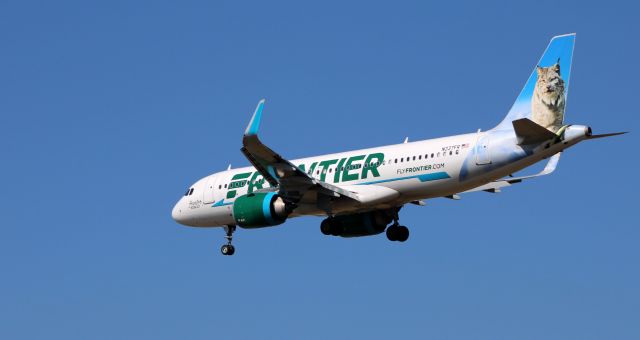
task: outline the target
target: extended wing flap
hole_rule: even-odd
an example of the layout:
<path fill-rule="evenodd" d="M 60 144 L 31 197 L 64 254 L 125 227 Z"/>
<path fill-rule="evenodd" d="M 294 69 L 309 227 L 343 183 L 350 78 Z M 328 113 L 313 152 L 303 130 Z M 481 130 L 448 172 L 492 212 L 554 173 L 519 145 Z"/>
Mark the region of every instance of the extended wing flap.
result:
<path fill-rule="evenodd" d="M 342 196 L 357 200 L 357 195 L 349 191 L 315 179 L 299 168 L 262 143 L 258 137 L 258 132 L 260 125 L 265 100 L 263 98 L 258 104 L 250 122 L 245 131 L 243 138 L 243 145 L 241 151 L 249 161 L 260 173 L 271 186 L 278 187 L 280 193 L 291 200 L 298 201 L 307 190 L 315 190 L 320 194 L 338 198 Z"/>

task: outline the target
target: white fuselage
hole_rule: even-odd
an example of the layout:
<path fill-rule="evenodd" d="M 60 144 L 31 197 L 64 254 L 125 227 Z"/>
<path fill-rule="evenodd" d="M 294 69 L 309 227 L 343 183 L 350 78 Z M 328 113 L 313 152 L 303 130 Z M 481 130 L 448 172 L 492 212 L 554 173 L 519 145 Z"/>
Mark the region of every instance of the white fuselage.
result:
<path fill-rule="evenodd" d="M 520 170 L 569 147 L 583 139 L 580 134 L 553 145 L 540 145 L 532 149 L 525 149 L 517 145 L 515 134 L 510 130 L 493 132 L 488 131 L 338 153 L 292 160 L 291 162 L 318 180 L 367 196 L 367 190 L 363 186 L 372 185 L 378 187 L 369 199 L 371 204 L 364 206 L 334 205 L 332 213 L 339 214 L 401 206 L 412 201 L 453 195 L 493 181 Z M 245 167 L 215 173 L 197 181 L 178 202 L 172 212 L 173 218 L 179 217 L 183 224 L 201 227 L 234 225 L 233 203 L 237 197 L 258 190 L 268 190 L 268 185 L 254 167 Z M 326 211 L 319 207 L 314 197 L 303 197 L 290 217 L 306 215 L 327 215 Z M 379 197 L 381 204 L 375 203 Z"/>

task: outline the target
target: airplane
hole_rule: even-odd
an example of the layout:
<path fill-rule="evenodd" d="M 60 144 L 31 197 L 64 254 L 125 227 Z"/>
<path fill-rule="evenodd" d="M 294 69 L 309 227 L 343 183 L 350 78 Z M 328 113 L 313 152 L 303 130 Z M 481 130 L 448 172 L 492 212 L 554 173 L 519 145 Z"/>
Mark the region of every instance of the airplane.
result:
<path fill-rule="evenodd" d="M 322 234 L 344 237 L 357 237 L 375 235 L 385 232 L 390 241 L 406 242 L 410 230 L 399 223 L 399 212 L 405 204 L 426 205 L 424 200 L 441 197 L 459 199 L 462 193 L 481 191 L 498 193 L 501 189 L 532 178 L 550 174 L 555 170 L 562 152 L 582 141 L 619 135 L 627 132 L 594 135 L 590 126 L 565 124 L 564 117 L 575 38 L 575 33 L 553 37 L 511 109 L 500 123 L 490 130 L 440 138 L 397 144 L 291 160 L 285 158 L 261 142 L 258 136 L 265 100 L 259 102 L 243 135 L 241 151 L 252 166 L 214 173 L 199 180 L 191 186 L 175 205 L 171 217 L 180 224 L 195 227 L 224 227 L 227 242 L 220 247 L 222 255 L 234 255 L 232 238 L 237 226 L 247 229 L 277 226 L 292 218 L 309 215 L 325 217 L 320 224 Z M 534 175 L 514 177 L 513 173 L 546 159 L 547 163 L 542 171 Z"/>

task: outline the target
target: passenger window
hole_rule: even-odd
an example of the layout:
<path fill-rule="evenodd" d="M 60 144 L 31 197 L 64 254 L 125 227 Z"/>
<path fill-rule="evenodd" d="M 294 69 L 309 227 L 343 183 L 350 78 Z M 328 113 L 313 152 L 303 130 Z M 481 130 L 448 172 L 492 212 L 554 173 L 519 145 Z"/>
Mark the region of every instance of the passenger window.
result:
<path fill-rule="evenodd" d="M 415 161 L 416 160 L 416 156 L 413 156 L 413 160 Z"/>
<path fill-rule="evenodd" d="M 438 152 L 437 155 L 437 157 L 440 157 L 440 152 Z"/>
<path fill-rule="evenodd" d="M 330 168 L 329 171 L 329 173 L 332 173 L 332 168 Z"/>
<path fill-rule="evenodd" d="M 434 153 L 431 153 L 430 157 L 433 158 L 434 158 Z"/>
<path fill-rule="evenodd" d="M 396 159 L 395 158 L 394 163 L 398 163 L 398 159 Z"/>
<path fill-rule="evenodd" d="M 225 184 L 224 186 L 225 190 L 227 188 L 227 184 Z"/>
<path fill-rule="evenodd" d="M 419 155 L 418 158 L 420 161 L 422 159 L 422 155 Z"/>
<path fill-rule="evenodd" d="M 219 189 L 223 188 L 222 187 L 222 185 L 219 185 Z"/>

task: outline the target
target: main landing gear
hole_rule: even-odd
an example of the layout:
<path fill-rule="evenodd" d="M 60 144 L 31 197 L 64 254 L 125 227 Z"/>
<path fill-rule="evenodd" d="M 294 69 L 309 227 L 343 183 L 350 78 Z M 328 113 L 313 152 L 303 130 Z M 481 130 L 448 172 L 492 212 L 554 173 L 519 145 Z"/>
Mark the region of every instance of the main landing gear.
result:
<path fill-rule="evenodd" d="M 409 230 L 407 227 L 395 224 L 393 224 L 387 228 L 386 233 L 387 238 L 391 241 L 395 241 L 404 242 L 408 239 L 409 235 Z"/>
<path fill-rule="evenodd" d="M 398 221 L 399 217 L 396 210 L 393 218 L 394 220 L 393 224 L 386 229 L 386 234 L 387 238 L 391 241 L 395 241 L 404 242 L 408 240 L 409 234 L 409 229 L 405 226 L 401 226 Z"/>
<path fill-rule="evenodd" d="M 235 253 L 235 249 L 232 243 L 233 232 L 234 232 L 236 228 L 235 224 L 230 226 L 226 226 L 224 227 L 226 235 L 225 237 L 227 240 L 227 244 L 223 245 L 221 248 L 221 253 L 224 255 L 232 255 Z"/>

